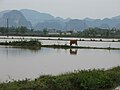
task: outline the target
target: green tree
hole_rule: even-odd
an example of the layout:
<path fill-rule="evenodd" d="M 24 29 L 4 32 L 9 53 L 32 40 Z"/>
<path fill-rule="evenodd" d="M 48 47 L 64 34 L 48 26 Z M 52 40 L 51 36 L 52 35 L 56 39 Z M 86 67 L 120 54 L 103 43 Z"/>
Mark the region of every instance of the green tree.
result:
<path fill-rule="evenodd" d="M 18 28 L 15 29 L 15 33 L 18 34 L 19 34 L 20 30 L 19 26 Z"/>
<path fill-rule="evenodd" d="M 5 27 L 0 27 L 0 32 L 4 35 L 6 30 Z"/>
<path fill-rule="evenodd" d="M 23 26 L 20 27 L 20 32 L 22 35 L 26 33 L 27 32 L 27 28 Z"/>
<path fill-rule="evenodd" d="M 45 28 L 44 27 L 43 32 L 45 35 L 49 33 L 48 32 L 47 28 Z"/>

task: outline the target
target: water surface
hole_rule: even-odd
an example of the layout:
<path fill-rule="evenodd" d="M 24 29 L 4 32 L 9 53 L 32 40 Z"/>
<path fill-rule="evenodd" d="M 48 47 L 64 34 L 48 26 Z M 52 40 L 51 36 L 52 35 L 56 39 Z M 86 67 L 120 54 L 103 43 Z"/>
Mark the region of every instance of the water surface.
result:
<path fill-rule="evenodd" d="M 44 48 L 39 49 L 41 50 L 34 51 L 36 50 L 23 49 L 17 48 L 13 48 L 2 46 L 0 46 L 0 81 L 7 81 L 5 80 L 16 79 L 14 80 L 29 78 L 33 79 L 41 75 L 46 74 L 58 75 L 59 74 L 76 70 L 87 69 L 99 68 L 103 68 L 107 69 L 112 67 L 120 65 L 120 50 L 110 50 L 90 49 L 68 49 L 62 49 Z"/>

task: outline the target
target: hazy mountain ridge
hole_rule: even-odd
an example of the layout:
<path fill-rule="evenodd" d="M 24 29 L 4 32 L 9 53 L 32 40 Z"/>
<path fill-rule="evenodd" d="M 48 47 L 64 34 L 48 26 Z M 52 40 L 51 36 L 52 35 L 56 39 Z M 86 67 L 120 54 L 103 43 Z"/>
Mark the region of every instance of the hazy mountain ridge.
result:
<path fill-rule="evenodd" d="M 33 25 L 29 22 L 31 21 L 27 21 L 23 14 L 19 11 L 17 10 L 11 10 L 11 11 L 4 13 L 0 19 L 0 26 L 2 27 L 6 27 L 7 23 L 7 19 L 8 19 L 9 27 L 15 26 L 14 27 L 24 26 L 28 28 L 31 28 L 32 26 Z"/>
<path fill-rule="evenodd" d="M 41 13 L 37 11 L 33 10 L 26 9 L 22 9 L 19 11 L 23 13 L 23 14 L 26 18 L 28 20 L 31 22 L 33 26 L 37 25 L 38 23 L 43 22 L 47 20 L 53 20 L 54 18 L 55 17 L 51 15 L 46 13 Z"/>
<path fill-rule="evenodd" d="M 66 23 L 66 28 L 65 26 L 66 30 L 83 30 L 87 28 L 88 27 L 85 21 L 77 19 L 73 19 L 67 22 Z"/>
<path fill-rule="evenodd" d="M 6 11 L 1 11 L 0 14 L 0 18 L 4 15 L 2 14 L 9 12 L 11 10 L 4 10 Z"/>
<path fill-rule="evenodd" d="M 78 19 L 72 19 L 70 18 L 64 19 L 60 17 L 55 17 L 47 13 L 41 13 L 37 11 L 33 10 L 26 9 L 23 9 L 19 10 L 7 10 L 0 12 L 0 26 L 6 26 L 6 19 L 9 18 L 10 18 L 9 21 L 10 26 L 16 26 L 14 27 L 21 26 L 27 26 L 25 27 L 33 28 L 37 30 L 42 30 L 44 28 L 51 28 L 61 30 L 83 30 L 90 27 L 94 27 L 107 28 L 114 28 L 114 27 L 118 29 L 120 29 L 120 16 L 117 16 L 109 18 L 105 18 L 101 20 L 102 19 L 93 19 L 89 18 L 89 17 L 82 20 Z"/>
<path fill-rule="evenodd" d="M 65 24 L 64 22 L 57 20 L 48 20 L 50 21 L 45 21 L 37 24 L 34 28 L 38 30 L 40 30 L 38 29 L 42 30 L 47 27 L 47 28 L 60 30 L 64 30 Z"/>

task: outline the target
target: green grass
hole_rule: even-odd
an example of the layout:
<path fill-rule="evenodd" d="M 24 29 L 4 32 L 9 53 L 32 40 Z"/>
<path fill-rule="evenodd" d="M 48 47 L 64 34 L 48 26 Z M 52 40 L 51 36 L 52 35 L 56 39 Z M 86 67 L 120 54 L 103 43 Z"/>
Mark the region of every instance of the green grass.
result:
<path fill-rule="evenodd" d="M 111 88 L 113 88 L 119 85 L 120 85 L 120 66 L 118 66 L 107 70 L 101 69 L 85 70 L 76 71 L 63 74 L 55 76 L 49 75 L 43 75 L 38 78 L 37 78 L 33 80 L 29 80 L 27 79 L 20 81 L 21 80 L 9 82 L 5 83 L 1 83 L 0 86 L 0 90 L 111 90 Z"/>
<path fill-rule="evenodd" d="M 8 42 L 0 42 L 0 45 L 7 45 L 15 47 L 16 47 L 20 48 L 18 47 L 23 48 L 36 49 L 40 49 L 41 47 L 41 42 L 40 42 L 37 40 L 32 40 L 32 39 L 29 41 L 25 41 L 27 40 L 21 41 L 14 41 L 10 42 L 12 41 Z"/>

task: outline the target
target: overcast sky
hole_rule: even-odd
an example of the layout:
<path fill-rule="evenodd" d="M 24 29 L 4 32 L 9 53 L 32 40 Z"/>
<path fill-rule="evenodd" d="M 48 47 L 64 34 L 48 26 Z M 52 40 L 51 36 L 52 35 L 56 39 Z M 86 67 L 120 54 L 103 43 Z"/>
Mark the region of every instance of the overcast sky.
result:
<path fill-rule="evenodd" d="M 0 0 L 0 11 L 11 9 L 31 9 L 36 10 L 43 13 L 49 13 L 54 16 L 57 16 L 65 18 L 69 17 L 71 18 L 75 18 L 82 19 L 86 17 L 95 18 L 104 18 L 109 17 L 107 18 L 115 16 L 120 15 L 120 0 Z"/>

